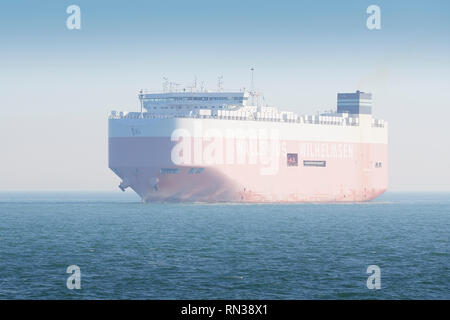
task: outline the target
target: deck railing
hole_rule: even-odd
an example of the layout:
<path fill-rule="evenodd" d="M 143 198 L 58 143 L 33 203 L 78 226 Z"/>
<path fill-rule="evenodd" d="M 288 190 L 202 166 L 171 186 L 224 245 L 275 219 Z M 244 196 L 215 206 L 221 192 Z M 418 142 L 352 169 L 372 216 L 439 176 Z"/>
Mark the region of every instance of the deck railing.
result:
<path fill-rule="evenodd" d="M 244 121 L 278 122 L 285 123 L 310 124 L 345 126 L 359 126 L 359 121 L 355 120 L 348 120 L 354 118 L 342 118 L 337 121 L 328 121 L 320 120 L 317 115 L 313 120 L 308 117 L 299 117 L 295 119 L 271 118 L 258 118 L 250 116 L 239 116 L 197 115 L 199 114 L 191 115 L 156 114 L 148 113 L 140 113 L 134 112 L 132 113 L 120 113 L 110 114 L 109 119 L 167 119 L 178 118 L 201 119 L 235 120 Z M 377 122 L 373 122 L 371 127 L 384 128 L 384 123 Z"/>

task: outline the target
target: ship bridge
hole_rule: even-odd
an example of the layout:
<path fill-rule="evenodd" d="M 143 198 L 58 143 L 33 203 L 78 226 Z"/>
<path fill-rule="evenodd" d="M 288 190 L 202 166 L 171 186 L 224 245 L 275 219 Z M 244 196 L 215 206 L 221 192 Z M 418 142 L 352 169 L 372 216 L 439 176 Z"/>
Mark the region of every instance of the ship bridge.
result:
<path fill-rule="evenodd" d="M 209 110 L 213 111 L 220 110 L 233 110 L 245 107 L 248 100 L 249 94 L 248 92 L 171 92 L 167 93 L 141 93 L 139 97 L 141 101 L 142 107 L 146 109 L 148 113 L 152 113 L 169 115 L 194 114 L 198 113 L 202 110 Z"/>

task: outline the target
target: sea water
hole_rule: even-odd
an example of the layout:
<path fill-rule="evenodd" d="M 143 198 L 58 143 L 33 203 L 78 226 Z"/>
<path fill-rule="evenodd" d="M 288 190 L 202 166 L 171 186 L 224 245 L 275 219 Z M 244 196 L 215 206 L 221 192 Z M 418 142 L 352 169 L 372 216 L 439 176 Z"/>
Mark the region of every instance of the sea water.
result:
<path fill-rule="evenodd" d="M 450 223 L 450 193 L 387 193 L 371 202 L 347 204 L 174 204 L 168 203 L 144 204 L 132 193 L 106 192 L 1 192 L 0 197 L 0 299 L 450 299 L 450 260 L 449 245 Z M 69 289 L 67 268 L 74 265 L 80 269 L 80 289 Z M 379 267 L 380 289 L 369 289 L 367 283 L 371 273 L 366 270 L 371 264 Z"/>

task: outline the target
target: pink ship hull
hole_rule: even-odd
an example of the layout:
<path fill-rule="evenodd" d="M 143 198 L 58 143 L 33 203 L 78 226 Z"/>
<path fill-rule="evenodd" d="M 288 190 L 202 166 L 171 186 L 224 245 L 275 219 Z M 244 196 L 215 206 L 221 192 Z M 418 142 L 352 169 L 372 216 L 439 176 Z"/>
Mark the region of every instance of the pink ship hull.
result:
<path fill-rule="evenodd" d="M 261 164 L 250 164 L 174 165 L 170 154 L 176 143 L 168 137 L 109 137 L 109 166 L 122 180 L 122 187 L 131 187 L 145 202 L 160 201 L 241 202 L 349 202 L 370 200 L 380 195 L 387 189 L 388 181 L 388 145 L 383 143 L 346 143 L 347 154 L 342 154 L 341 146 L 336 147 L 336 142 L 281 141 L 285 148 L 279 155 L 278 166 L 275 174 L 261 175 Z M 290 152 L 298 154 L 298 166 L 288 166 L 286 156 Z M 325 167 L 304 166 L 303 160 L 322 160 L 326 162 Z M 310 145 L 314 148 L 319 144 L 319 153 L 311 154 L 299 148 L 299 144 Z M 175 173 L 167 174 L 161 173 L 162 168 L 178 169 Z"/>

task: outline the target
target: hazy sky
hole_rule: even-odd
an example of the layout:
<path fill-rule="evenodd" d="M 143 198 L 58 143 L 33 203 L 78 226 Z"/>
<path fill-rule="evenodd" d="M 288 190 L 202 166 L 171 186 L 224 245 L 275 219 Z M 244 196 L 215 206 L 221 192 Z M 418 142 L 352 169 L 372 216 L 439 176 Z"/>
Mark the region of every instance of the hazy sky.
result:
<path fill-rule="evenodd" d="M 389 122 L 390 190 L 450 190 L 450 1 L 241 1 L 16 1 L 0 3 L 0 190 L 118 190 L 119 179 L 107 167 L 107 117 L 110 110 L 138 110 L 138 101 L 136 95 L 139 88 L 160 90 L 163 75 L 175 82 L 190 85 L 195 75 L 211 89 L 216 89 L 217 75 L 224 75 L 224 89 L 236 89 L 250 86 L 250 67 L 255 67 L 255 86 L 264 92 L 268 102 L 281 108 L 306 113 L 336 107 L 336 93 L 360 90 L 373 92 L 373 110 L 375 115 Z M 371 3 L 381 7 L 381 30 L 368 30 L 366 26 L 366 9 Z M 66 28 L 67 8 L 71 3 L 81 7 L 81 30 L 70 30 Z"/>

